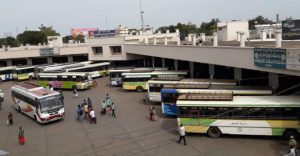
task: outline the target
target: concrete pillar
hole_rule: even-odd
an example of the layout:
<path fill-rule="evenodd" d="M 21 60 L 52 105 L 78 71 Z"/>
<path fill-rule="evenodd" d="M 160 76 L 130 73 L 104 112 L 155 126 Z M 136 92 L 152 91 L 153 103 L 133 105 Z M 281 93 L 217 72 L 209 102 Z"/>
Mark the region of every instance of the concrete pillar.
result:
<path fill-rule="evenodd" d="M 191 77 L 192 78 L 194 78 L 194 62 L 189 62 L 189 66 Z"/>
<path fill-rule="evenodd" d="M 214 75 L 215 73 L 214 69 L 214 65 L 210 64 L 209 65 L 209 71 L 210 79 L 214 79 Z"/>
<path fill-rule="evenodd" d="M 236 32 L 237 34 L 237 41 L 240 41 L 240 32 Z"/>
<path fill-rule="evenodd" d="M 268 31 L 269 39 L 272 39 L 272 29 L 269 29 Z"/>
<path fill-rule="evenodd" d="M 188 41 L 191 42 L 192 40 L 192 34 L 188 34 Z"/>
<path fill-rule="evenodd" d="M 266 41 L 266 32 L 267 31 L 263 30 L 261 32 L 261 39 L 262 41 Z"/>
<path fill-rule="evenodd" d="M 160 31 L 159 29 L 158 34 L 161 34 L 161 30 Z"/>
<path fill-rule="evenodd" d="M 146 67 L 146 59 L 144 57 L 143 62 L 144 67 Z"/>
<path fill-rule="evenodd" d="M 165 58 L 162 58 L 162 67 L 165 68 Z"/>
<path fill-rule="evenodd" d="M 202 42 L 206 41 L 205 34 L 206 33 L 200 33 L 200 37 L 202 41 Z"/>
<path fill-rule="evenodd" d="M 269 86 L 274 90 L 276 90 L 279 86 L 279 81 L 278 74 L 276 73 L 269 73 Z"/>
<path fill-rule="evenodd" d="M 177 72 L 178 69 L 178 60 L 174 60 L 174 67 Z"/>
<path fill-rule="evenodd" d="M 234 68 L 234 78 L 236 81 L 238 85 L 240 85 L 240 81 L 242 78 L 242 72 L 241 68 Z"/>
<path fill-rule="evenodd" d="M 8 66 L 12 66 L 12 60 L 8 60 L 6 61 L 7 65 Z"/>
<path fill-rule="evenodd" d="M 167 29 L 166 32 L 168 35 L 170 32 L 170 30 Z"/>
<path fill-rule="evenodd" d="M 155 68 L 155 57 L 150 58 L 152 59 L 152 68 Z"/>
<path fill-rule="evenodd" d="M 156 45 L 157 45 L 157 38 L 155 36 L 153 39 L 153 44 Z"/>
<path fill-rule="evenodd" d="M 68 56 L 67 59 L 68 57 L 68 62 L 73 62 L 73 56 Z"/>
<path fill-rule="evenodd" d="M 181 34 L 180 33 L 179 29 L 177 29 L 175 30 L 177 34 Z"/>
<path fill-rule="evenodd" d="M 193 46 L 196 46 L 196 40 L 197 42 L 196 38 L 196 34 L 193 34 L 192 37 Z"/>
<path fill-rule="evenodd" d="M 166 36 L 164 39 L 164 45 L 168 45 L 168 38 Z"/>
<path fill-rule="evenodd" d="M 245 33 L 243 32 L 239 32 L 240 40 L 240 47 L 245 47 Z"/>
<path fill-rule="evenodd" d="M 275 44 L 276 42 L 275 47 L 278 48 L 282 47 L 282 42 L 281 44 L 282 40 L 282 35 L 280 30 L 276 30 L 275 33 L 275 40 L 276 40 Z"/>
<path fill-rule="evenodd" d="M 53 64 L 53 58 L 51 57 L 47 57 L 47 63 L 49 64 Z"/>
<path fill-rule="evenodd" d="M 11 49 L 10 45 L 7 45 L 7 51 L 10 51 L 10 47 Z"/>
<path fill-rule="evenodd" d="M 32 58 L 27 58 L 27 65 L 32 65 Z"/>
<path fill-rule="evenodd" d="M 181 45 L 180 37 L 181 36 L 177 37 L 177 44 L 178 46 Z"/>
<path fill-rule="evenodd" d="M 218 46 L 218 33 L 214 32 L 213 35 L 213 46 Z"/>
<path fill-rule="evenodd" d="M 149 42 L 147 37 L 145 38 L 144 39 L 144 44 L 148 44 Z"/>

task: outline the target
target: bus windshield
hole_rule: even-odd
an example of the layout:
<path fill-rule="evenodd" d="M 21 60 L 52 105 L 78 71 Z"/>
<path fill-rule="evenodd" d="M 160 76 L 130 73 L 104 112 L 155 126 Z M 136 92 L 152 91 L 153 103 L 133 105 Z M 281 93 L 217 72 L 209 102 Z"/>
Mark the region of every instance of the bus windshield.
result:
<path fill-rule="evenodd" d="M 63 107 L 63 104 L 61 98 L 59 96 L 55 96 L 57 97 L 48 98 L 40 101 L 41 108 L 41 112 L 47 112 L 47 111 Z"/>

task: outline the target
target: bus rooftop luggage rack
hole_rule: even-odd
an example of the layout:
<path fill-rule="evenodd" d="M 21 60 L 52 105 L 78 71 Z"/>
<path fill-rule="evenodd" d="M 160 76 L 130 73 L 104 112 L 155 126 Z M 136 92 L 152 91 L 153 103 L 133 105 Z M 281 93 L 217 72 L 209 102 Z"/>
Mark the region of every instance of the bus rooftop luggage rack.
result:
<path fill-rule="evenodd" d="M 231 101 L 233 100 L 233 96 L 232 92 L 228 92 L 226 93 L 206 93 L 190 94 L 184 94 L 179 96 L 178 99 L 179 100 L 195 100 L 212 101 Z"/>

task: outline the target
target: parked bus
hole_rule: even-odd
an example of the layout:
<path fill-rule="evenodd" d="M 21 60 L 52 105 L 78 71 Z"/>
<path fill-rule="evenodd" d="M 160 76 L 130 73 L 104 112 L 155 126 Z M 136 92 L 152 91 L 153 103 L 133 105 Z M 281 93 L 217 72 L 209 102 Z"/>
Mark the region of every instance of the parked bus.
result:
<path fill-rule="evenodd" d="M 183 94 L 212 93 L 219 93 L 231 91 L 233 95 L 246 96 L 263 96 L 272 95 L 272 89 L 268 88 L 269 87 L 241 86 L 223 86 L 213 85 L 211 86 L 207 89 L 199 89 L 191 88 L 192 85 L 188 86 L 188 85 L 183 86 L 165 85 L 165 86 L 161 91 L 161 99 L 162 113 L 167 116 L 175 116 L 177 115 L 177 111 L 176 102 L 178 97 Z"/>
<path fill-rule="evenodd" d="M 213 79 L 188 79 L 184 78 L 186 79 L 172 80 L 167 80 L 163 81 L 163 80 L 152 79 L 147 82 L 146 87 L 148 91 L 148 93 L 149 101 L 156 102 L 161 102 L 161 89 L 164 88 L 165 85 L 172 86 L 175 88 L 199 89 L 207 89 L 213 85 L 216 86 L 221 86 L 219 85 L 226 86 L 235 86 L 236 84 L 237 83 L 233 80 Z"/>
<path fill-rule="evenodd" d="M 13 73 L 16 67 L 14 66 L 10 66 L 6 67 L 1 67 L 0 70 L 0 81 L 5 81 L 14 79 L 13 78 Z"/>
<path fill-rule="evenodd" d="M 193 97 L 193 99 L 182 95 L 177 99 L 178 115 L 177 119 L 178 125 L 182 124 L 184 125 L 187 133 L 207 133 L 209 137 L 215 138 L 219 137 L 223 134 L 242 135 L 254 135 L 277 136 L 284 136 L 288 139 L 292 134 L 295 138 L 299 136 L 300 128 L 299 122 L 300 114 L 300 96 L 234 96 L 232 101 L 208 101 L 198 100 Z"/>
<path fill-rule="evenodd" d="M 73 72 L 68 72 L 63 73 L 39 73 L 38 76 L 38 84 L 44 87 L 49 86 L 54 87 L 52 88 L 71 89 L 88 89 L 92 87 L 93 83 L 93 81 L 90 74 L 89 73 Z"/>
<path fill-rule="evenodd" d="M 18 84 L 11 87 L 11 90 L 13 102 L 13 107 L 23 113 L 34 119 L 39 123 L 45 123 L 57 120 L 63 119 L 65 114 L 63 101 L 60 93 L 56 91 L 52 91 L 48 89 L 29 83 L 21 83 L 23 84 Z"/>
<path fill-rule="evenodd" d="M 149 68 L 151 67 L 147 68 L 148 67 L 142 68 L 130 68 L 126 67 L 122 68 L 123 67 L 118 67 L 120 68 L 116 68 L 110 69 L 110 84 L 113 86 L 122 86 L 122 73 L 139 73 L 143 72 L 160 71 L 166 71 L 169 69 L 167 68 Z"/>
<path fill-rule="evenodd" d="M 21 67 L 16 67 L 14 72 L 13 74 L 13 78 L 17 80 L 24 80 L 33 79 L 35 76 L 35 72 L 34 74 L 36 66 L 19 66 Z"/>
<path fill-rule="evenodd" d="M 152 71 L 154 72 L 142 73 L 124 73 L 122 74 L 123 88 L 125 90 L 135 90 L 139 92 L 141 92 L 147 89 L 146 86 L 146 82 L 152 78 L 158 77 L 160 78 L 164 77 L 165 78 L 173 78 L 182 77 L 186 77 L 188 73 L 187 71 Z"/>
<path fill-rule="evenodd" d="M 92 78 L 94 78 L 108 75 L 109 73 L 109 67 L 110 63 L 108 62 L 105 62 L 101 63 L 89 64 L 81 67 L 66 69 L 66 72 L 87 72 L 91 74 Z"/>
<path fill-rule="evenodd" d="M 72 63 L 56 64 L 57 65 L 44 66 L 39 69 L 39 72 L 63 72 L 67 69 L 75 68 L 80 67 L 84 67 L 82 66 L 88 65 L 92 63 L 91 61 L 85 61 L 87 62 Z"/>

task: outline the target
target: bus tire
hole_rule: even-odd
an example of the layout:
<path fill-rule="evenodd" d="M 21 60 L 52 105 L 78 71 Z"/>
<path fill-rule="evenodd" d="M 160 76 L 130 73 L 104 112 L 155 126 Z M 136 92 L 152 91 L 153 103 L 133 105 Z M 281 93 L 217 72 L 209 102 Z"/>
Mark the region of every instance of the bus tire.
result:
<path fill-rule="evenodd" d="M 139 92 L 143 92 L 143 90 L 144 92 L 143 87 L 139 86 L 137 88 L 136 86 L 136 91 Z"/>
<path fill-rule="evenodd" d="M 22 107 L 18 106 L 18 112 L 21 113 L 21 108 Z"/>
<path fill-rule="evenodd" d="M 78 86 L 74 85 L 72 87 L 73 91 L 75 89 L 77 89 L 77 87 Z"/>
<path fill-rule="evenodd" d="M 220 137 L 222 133 L 221 132 L 218 127 L 210 127 L 208 130 L 207 135 L 208 133 L 208 136 L 212 138 L 216 138 Z"/>
<path fill-rule="evenodd" d="M 29 80 L 32 80 L 33 78 L 33 76 L 31 74 L 29 77 Z"/>
<path fill-rule="evenodd" d="M 289 140 L 292 135 L 295 139 L 299 139 L 299 133 L 294 129 L 286 129 L 284 133 L 283 132 L 283 137 L 285 140 Z"/>

